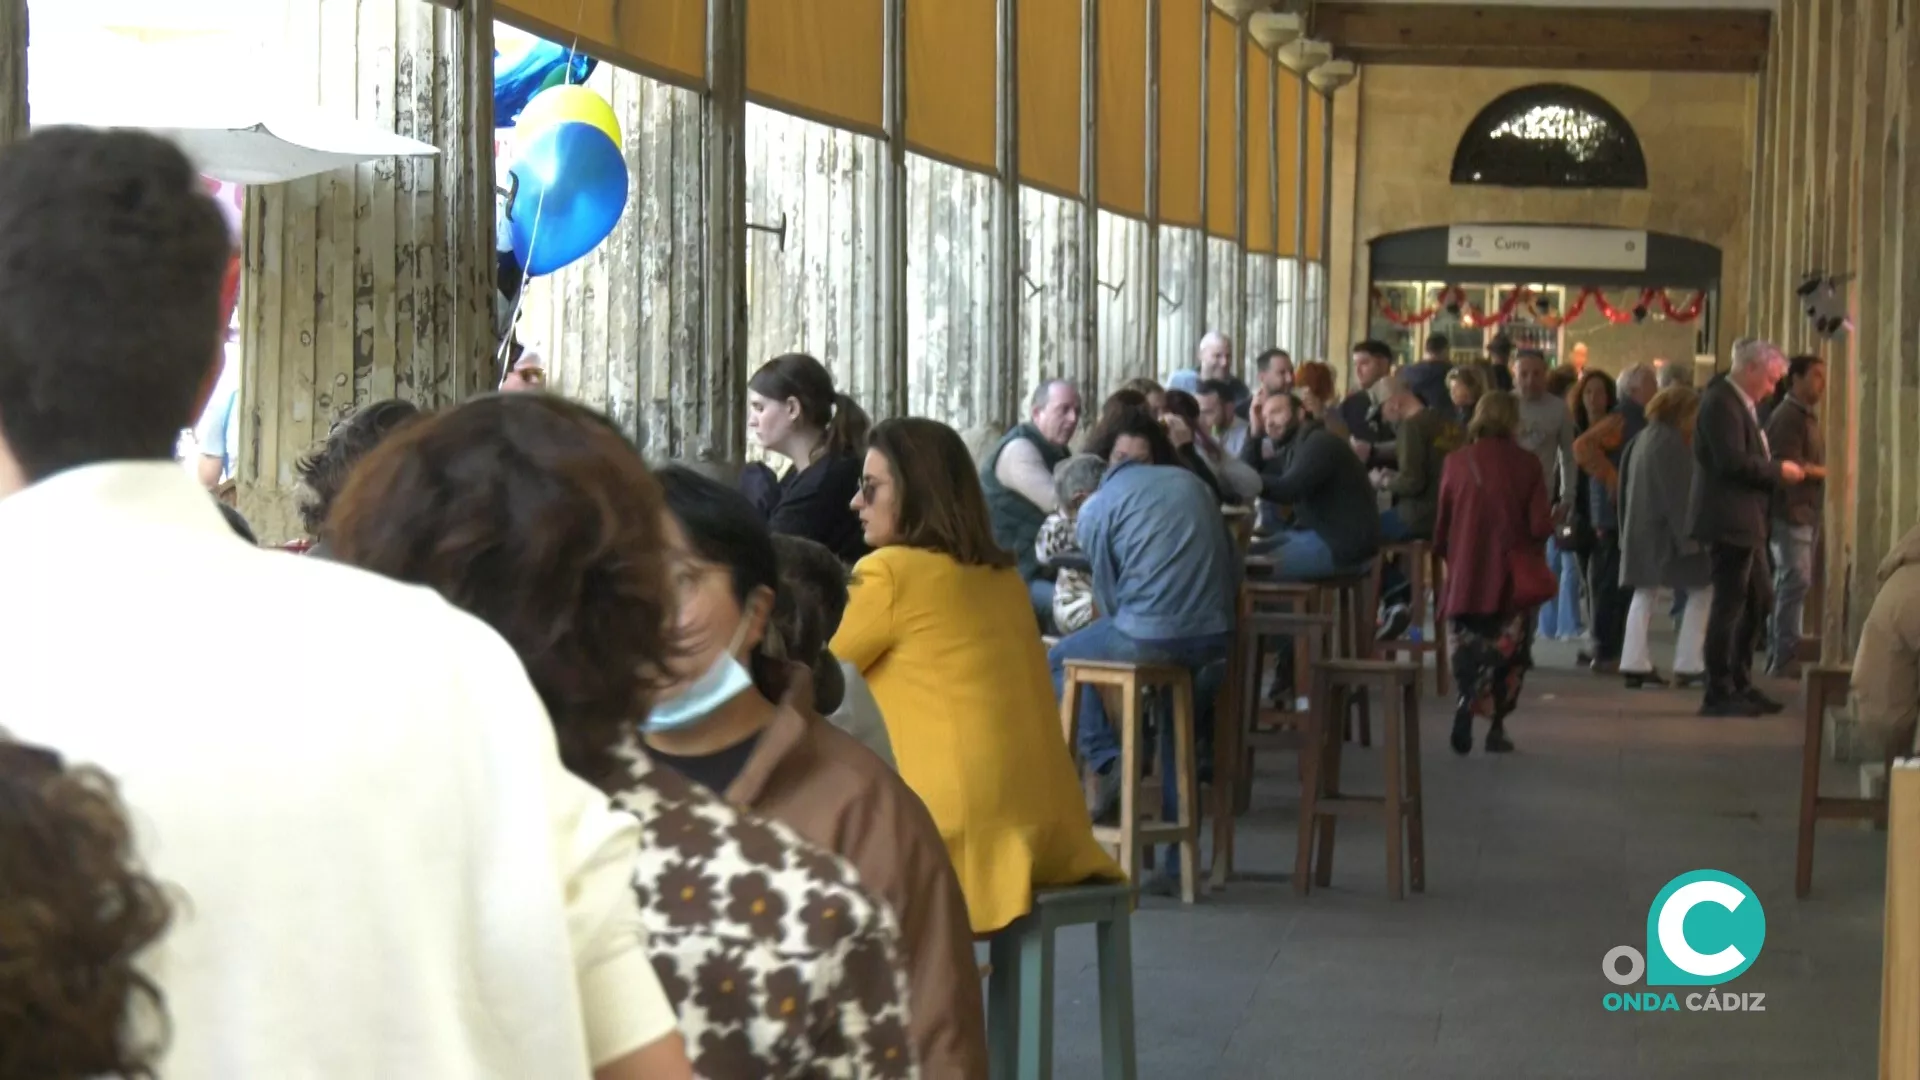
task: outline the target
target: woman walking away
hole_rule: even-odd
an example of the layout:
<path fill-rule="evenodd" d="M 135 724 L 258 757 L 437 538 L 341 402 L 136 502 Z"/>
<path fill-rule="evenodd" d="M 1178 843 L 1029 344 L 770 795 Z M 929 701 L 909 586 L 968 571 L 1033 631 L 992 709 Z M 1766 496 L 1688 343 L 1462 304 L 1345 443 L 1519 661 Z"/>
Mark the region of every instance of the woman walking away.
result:
<path fill-rule="evenodd" d="M 1451 738 L 1455 753 L 1466 754 L 1472 747 L 1472 717 L 1477 713 L 1491 717 L 1485 748 L 1496 754 L 1514 749 L 1503 727 L 1517 702 L 1526 670 L 1530 667 L 1534 608 L 1552 595 L 1554 584 L 1544 562 L 1543 546 L 1552 529 L 1548 496 L 1540 461 L 1513 439 L 1519 424 L 1518 400 L 1509 392 L 1484 394 L 1468 427 L 1469 445 L 1449 455 L 1444 468 L 1433 542 L 1434 553 L 1446 560 L 1447 573 L 1440 613 L 1451 622 L 1454 673 L 1459 695 Z"/>
<path fill-rule="evenodd" d="M 749 381 L 748 429 L 761 446 L 792 461 L 792 467 L 777 482 L 766 465 L 753 465 L 742 473 L 741 485 L 772 533 L 799 536 L 823 544 L 850 565 L 866 554 L 858 519 L 848 507 L 859 482 L 861 458 L 871 421 L 854 399 L 836 391 L 830 372 L 814 357 L 796 353 L 779 356 L 762 365 Z"/>
<path fill-rule="evenodd" d="M 1704 641 L 1712 591 L 1709 559 L 1704 547 L 1687 536 L 1686 519 L 1695 466 L 1691 446 L 1700 397 L 1691 387 L 1673 385 L 1657 393 L 1646 409 L 1648 426 L 1627 445 L 1622 463 L 1622 584 L 1634 590 L 1627 616 L 1620 667 L 1628 689 L 1666 685 L 1653 664 L 1647 640 L 1660 589 L 1686 590 L 1686 601 L 1672 670 L 1677 686 L 1694 686 L 1704 682 Z"/>

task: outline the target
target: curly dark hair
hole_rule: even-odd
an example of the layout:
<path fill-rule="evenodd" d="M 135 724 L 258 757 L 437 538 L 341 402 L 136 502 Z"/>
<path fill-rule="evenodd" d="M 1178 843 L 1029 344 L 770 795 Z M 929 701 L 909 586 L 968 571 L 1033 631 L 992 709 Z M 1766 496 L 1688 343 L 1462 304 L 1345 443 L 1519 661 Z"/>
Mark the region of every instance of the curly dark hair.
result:
<path fill-rule="evenodd" d="M 334 506 L 328 535 L 338 560 L 399 580 L 431 587 L 456 606 L 487 622 L 514 647 L 550 714 L 564 763 L 576 774 L 610 792 L 626 775 L 622 751 L 634 723 L 645 716 L 667 676 L 674 610 L 662 488 L 631 443 L 604 416 L 557 396 L 522 394 L 481 397 L 406 427 L 360 462 Z"/>
<path fill-rule="evenodd" d="M 343 489 L 354 466 L 397 429 L 420 416 L 420 410 L 408 401 L 389 399 L 367 405 L 335 423 L 323 448 L 301 458 L 296 466 L 296 474 L 307 490 L 299 509 L 303 526 L 311 537 L 319 537 L 334 502 Z"/>
<path fill-rule="evenodd" d="M 838 628 L 849 600 L 850 575 L 845 565 L 826 546 L 798 536 L 774 535 L 772 541 L 779 566 L 779 586 L 772 618 L 789 653 L 797 660 L 808 664 L 813 673 L 815 710 L 825 716 L 837 710 L 845 697 L 845 677 L 827 645 Z"/>
<path fill-rule="evenodd" d="M 135 859 L 130 829 L 112 780 L 96 768 L 69 768 L 51 751 L 14 741 L 0 731 L 0 1077 L 69 1080 L 98 1076 L 151 1077 L 165 1038 L 164 1002 L 158 988 L 134 966 L 134 958 L 163 935 L 172 916 L 163 888 L 145 874 Z"/>

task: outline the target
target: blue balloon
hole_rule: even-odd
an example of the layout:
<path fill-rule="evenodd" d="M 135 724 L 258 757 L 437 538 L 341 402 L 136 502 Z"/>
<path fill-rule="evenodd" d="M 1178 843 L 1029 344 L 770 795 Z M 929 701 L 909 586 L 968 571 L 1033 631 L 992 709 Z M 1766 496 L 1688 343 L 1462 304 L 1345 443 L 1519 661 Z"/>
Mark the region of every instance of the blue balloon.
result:
<path fill-rule="evenodd" d="M 623 213 L 629 193 L 628 169 L 622 151 L 605 132 L 590 124 L 565 121 L 541 135 L 526 147 L 510 169 L 517 186 L 508 212 L 513 254 L 532 276 L 547 275 L 585 256 L 611 233 Z"/>
<path fill-rule="evenodd" d="M 498 128 L 512 127 L 528 102 L 541 91 L 555 85 L 584 83 L 595 68 L 596 60 L 549 41 L 539 40 L 509 65 L 502 67 L 500 54 L 496 49 L 494 85 L 495 123 Z"/>

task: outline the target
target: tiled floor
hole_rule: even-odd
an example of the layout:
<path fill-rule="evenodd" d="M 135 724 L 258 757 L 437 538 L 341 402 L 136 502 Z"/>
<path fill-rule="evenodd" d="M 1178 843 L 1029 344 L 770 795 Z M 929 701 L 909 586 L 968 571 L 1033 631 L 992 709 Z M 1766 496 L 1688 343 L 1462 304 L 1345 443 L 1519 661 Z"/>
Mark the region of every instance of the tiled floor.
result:
<path fill-rule="evenodd" d="M 1384 844 L 1379 826 L 1360 820 L 1342 825 L 1333 887 L 1300 899 L 1290 889 L 1296 797 L 1290 755 L 1262 763 L 1252 813 L 1242 821 L 1239 864 L 1255 876 L 1186 908 L 1168 900 L 1147 900 L 1133 922 L 1139 1075 L 1144 1078 L 1255 1077 L 1347 1078 L 1722 1077 L 1827 1080 L 1873 1076 L 1876 1061 L 1884 835 L 1842 823 L 1821 826 L 1813 895 L 1799 902 L 1792 895 L 1798 780 L 1798 698 L 1781 717 L 1734 721 L 1697 718 L 1698 693 L 1624 690 L 1617 681 L 1574 672 L 1570 647 L 1544 644 L 1521 711 L 1509 722 L 1518 753 L 1457 759 L 1445 746 L 1448 710 L 1435 698 L 1423 705 L 1428 891 L 1395 904 L 1384 897 Z M 1766 907 L 1768 933 L 1761 957 L 1729 989 L 1765 993 L 1765 1013 L 1609 1013 L 1600 958 L 1615 944 L 1644 949 L 1648 903 L 1671 877 L 1698 868 L 1720 868 L 1748 882 Z M 1079 928 L 1060 935 L 1056 1076 L 1100 1076 L 1092 932 Z M 1349 790 L 1363 790 L 1377 772 L 1378 750 L 1348 749 Z M 1846 786 L 1849 773 L 1833 768 L 1827 783 Z"/>

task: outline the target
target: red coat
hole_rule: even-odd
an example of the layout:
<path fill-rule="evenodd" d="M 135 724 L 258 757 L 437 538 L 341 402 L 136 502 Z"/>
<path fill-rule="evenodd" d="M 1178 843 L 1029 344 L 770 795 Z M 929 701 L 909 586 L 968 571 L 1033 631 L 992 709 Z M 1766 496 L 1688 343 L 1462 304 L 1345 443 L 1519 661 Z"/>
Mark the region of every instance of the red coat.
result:
<path fill-rule="evenodd" d="M 1482 438 L 1446 457 L 1432 542 L 1434 551 L 1446 561 L 1446 582 L 1439 609 L 1443 616 L 1509 614 L 1510 552 L 1528 547 L 1538 549 L 1552 533 L 1549 499 L 1539 459 L 1509 438 Z"/>

